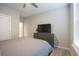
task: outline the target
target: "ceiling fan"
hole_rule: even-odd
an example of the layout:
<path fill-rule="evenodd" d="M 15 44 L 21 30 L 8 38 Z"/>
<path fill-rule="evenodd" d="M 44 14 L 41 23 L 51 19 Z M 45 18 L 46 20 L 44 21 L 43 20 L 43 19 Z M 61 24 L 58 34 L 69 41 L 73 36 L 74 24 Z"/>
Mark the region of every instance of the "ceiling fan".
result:
<path fill-rule="evenodd" d="M 38 8 L 38 6 L 34 3 L 29 3 L 36 8 Z M 26 3 L 24 3 L 23 6 L 24 9 L 26 7 Z"/>

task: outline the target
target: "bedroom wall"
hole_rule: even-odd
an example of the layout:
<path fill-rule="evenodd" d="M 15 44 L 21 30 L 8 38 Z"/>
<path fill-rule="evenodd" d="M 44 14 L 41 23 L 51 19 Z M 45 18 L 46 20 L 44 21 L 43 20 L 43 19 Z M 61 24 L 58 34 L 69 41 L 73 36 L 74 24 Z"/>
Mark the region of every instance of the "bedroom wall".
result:
<path fill-rule="evenodd" d="M 56 42 L 60 45 L 59 46 L 63 47 L 67 47 L 67 49 L 70 45 L 69 32 L 69 12 L 68 14 L 69 8 L 68 10 L 69 6 L 64 6 L 66 7 L 63 7 L 53 10 L 43 13 L 38 14 L 24 19 L 24 36 L 31 37 L 33 37 L 33 33 L 37 32 L 36 31 L 37 25 L 40 24 L 45 24 L 50 23 L 51 25 L 51 32 L 55 34 L 55 44 Z"/>
<path fill-rule="evenodd" d="M 18 38 L 19 36 L 19 30 L 18 32 L 19 28 L 19 12 L 14 9 L 11 8 L 7 6 L 1 5 L 0 6 L 0 13 L 3 14 L 11 16 L 11 32 L 12 38 Z"/>

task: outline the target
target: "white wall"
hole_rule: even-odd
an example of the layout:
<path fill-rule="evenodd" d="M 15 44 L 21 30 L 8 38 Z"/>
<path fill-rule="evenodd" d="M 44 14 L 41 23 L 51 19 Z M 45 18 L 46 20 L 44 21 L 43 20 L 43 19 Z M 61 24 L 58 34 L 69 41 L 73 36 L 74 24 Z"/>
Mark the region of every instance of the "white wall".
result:
<path fill-rule="evenodd" d="M 18 38 L 19 36 L 19 12 L 14 9 L 11 8 L 7 6 L 1 5 L 0 6 L 0 13 L 3 14 L 11 16 L 11 30 L 12 38 Z"/>
<path fill-rule="evenodd" d="M 62 7 L 58 9 L 49 11 L 44 13 L 38 14 L 34 16 L 29 17 L 24 20 L 24 35 L 29 37 L 33 37 L 33 33 L 37 32 L 36 31 L 37 25 L 40 24 L 45 24 L 50 23 L 51 25 L 51 32 L 55 34 L 55 36 L 59 43 L 59 46 L 65 47 L 69 47 L 70 40 L 69 37 L 69 14 L 68 16 L 69 10 L 67 5 L 66 7 Z"/>

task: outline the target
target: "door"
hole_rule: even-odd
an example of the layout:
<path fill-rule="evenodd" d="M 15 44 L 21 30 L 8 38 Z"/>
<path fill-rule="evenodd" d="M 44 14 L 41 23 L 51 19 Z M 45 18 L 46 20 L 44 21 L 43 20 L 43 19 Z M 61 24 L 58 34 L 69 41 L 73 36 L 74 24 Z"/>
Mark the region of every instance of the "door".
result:
<path fill-rule="evenodd" d="M 20 22 L 19 25 L 19 36 L 20 38 L 23 37 L 23 22 Z"/>

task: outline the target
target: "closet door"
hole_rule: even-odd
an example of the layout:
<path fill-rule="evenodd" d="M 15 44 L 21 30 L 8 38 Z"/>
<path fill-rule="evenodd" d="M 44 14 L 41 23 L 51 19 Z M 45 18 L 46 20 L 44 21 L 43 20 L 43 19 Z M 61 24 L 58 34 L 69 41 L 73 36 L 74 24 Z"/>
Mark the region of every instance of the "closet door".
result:
<path fill-rule="evenodd" d="M 0 15 L 0 40 L 6 40 L 11 39 L 11 17 L 7 15 L 1 14 Z"/>

